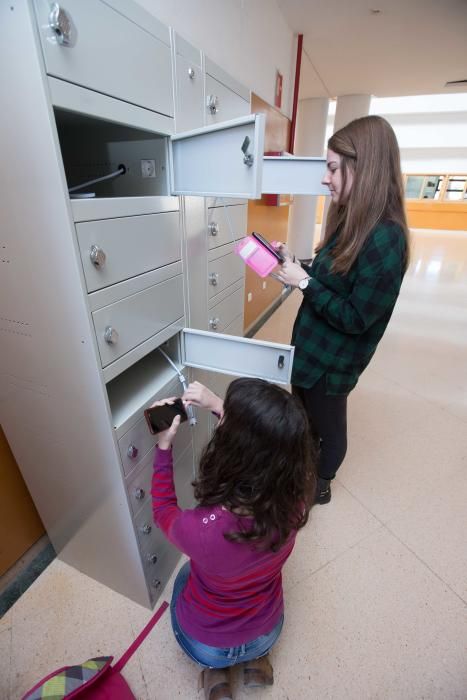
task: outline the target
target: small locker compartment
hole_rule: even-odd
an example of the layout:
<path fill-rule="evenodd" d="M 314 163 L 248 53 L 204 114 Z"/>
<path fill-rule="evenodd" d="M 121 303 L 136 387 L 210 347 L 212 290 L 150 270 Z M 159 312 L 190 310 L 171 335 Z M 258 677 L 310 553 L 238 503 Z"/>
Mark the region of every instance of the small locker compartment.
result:
<path fill-rule="evenodd" d="M 54 108 L 55 117 L 62 156 L 69 191 L 71 199 L 86 199 L 115 197 L 160 196 L 169 194 L 169 180 L 166 136 L 145 130 L 94 118 L 77 112 Z"/>
<path fill-rule="evenodd" d="M 45 0 L 35 0 L 35 4 L 38 26 L 47 74 L 74 84 L 162 114 L 172 116 L 174 109 L 169 28 L 162 24 L 154 17 L 135 4 L 123 3 L 118 3 L 118 10 L 111 7 L 112 3 L 101 0 L 69 0 L 63 5 Z"/>
<path fill-rule="evenodd" d="M 221 248 L 212 250 L 209 254 L 208 271 L 208 278 L 209 286 L 208 297 L 210 306 L 217 301 L 216 297 L 228 287 L 244 277 L 244 263 L 241 257 L 234 252 L 232 244 L 228 244 Z"/>
<path fill-rule="evenodd" d="M 206 124 L 214 123 L 220 121 L 236 118 L 250 113 L 250 94 L 249 90 L 239 83 L 208 58 L 205 58 L 205 66 Z"/>
<path fill-rule="evenodd" d="M 178 333 L 174 333 L 162 344 L 109 382 L 106 386 L 113 425 L 117 439 L 122 439 L 143 417 L 144 409 L 154 401 L 172 395 L 179 395 L 183 392 L 178 377 L 178 371 L 183 372 L 186 367 L 195 368 L 217 373 L 225 373 L 235 376 L 259 377 L 280 384 L 289 384 L 294 352 L 293 346 L 186 328 Z M 140 448 L 139 455 L 135 466 L 145 454 L 144 446 Z M 128 444 L 122 442 L 124 452 Z M 145 452 L 150 449 L 150 443 Z"/>
<path fill-rule="evenodd" d="M 180 333 L 172 332 L 170 336 L 156 348 L 123 372 L 108 382 L 106 386 L 113 425 L 118 441 L 127 435 L 125 446 L 121 449 L 125 452 L 126 442 L 130 443 L 132 434 L 128 432 L 136 427 L 140 420 L 144 420 L 144 409 L 151 405 L 154 401 L 170 396 L 180 396 L 183 392 L 183 387 L 178 377 L 177 370 L 183 373 L 184 367 L 181 360 Z M 133 459 L 129 464 L 137 465 L 145 453 L 144 446 L 136 445 L 139 449 L 138 460 Z M 151 435 L 146 451 L 154 444 Z M 172 365 L 163 353 L 172 361 L 177 369 L 176 371 Z M 131 467 L 125 473 L 130 473 Z"/>
<path fill-rule="evenodd" d="M 92 315 L 102 367 L 106 367 L 150 339 L 155 337 L 165 329 L 178 322 L 183 325 L 184 311 L 183 276 L 179 274 L 168 278 L 96 310 Z M 142 278 L 137 278 L 137 282 L 142 282 Z M 126 283 L 120 285 L 125 289 Z M 162 268 L 163 273 L 167 268 Z"/>
<path fill-rule="evenodd" d="M 176 207 L 175 211 L 81 222 L 76 224 L 76 229 L 81 259 L 88 292 L 92 292 L 177 261 L 181 259 L 181 228 L 177 198 L 172 198 Z"/>
<path fill-rule="evenodd" d="M 201 52 L 179 36 L 174 31 L 172 35 L 174 49 L 175 71 L 175 112 L 176 132 L 182 132 L 203 126 L 204 122 L 203 95 L 203 76 Z"/>
<path fill-rule="evenodd" d="M 231 243 L 240 239 L 247 235 L 247 205 L 227 206 L 208 208 L 208 245 L 209 249 L 217 248 L 227 243 Z"/>
<path fill-rule="evenodd" d="M 232 335 L 235 334 L 227 329 L 234 320 L 240 316 L 243 320 L 244 286 L 243 279 L 223 293 L 219 295 L 219 301 L 209 309 L 208 327 L 210 331 L 225 333 Z M 243 327 L 238 335 L 243 335 Z"/>
<path fill-rule="evenodd" d="M 131 475 L 131 479 L 134 480 L 134 475 L 139 473 L 153 453 L 153 448 L 157 441 L 157 436 L 152 434 L 149 430 L 144 415 L 144 409 L 154 401 L 173 396 L 180 397 L 183 393 L 183 386 L 177 379 L 173 379 L 158 390 L 155 396 L 134 414 L 135 423 L 118 439 L 119 448 L 125 477 Z M 176 461 L 191 443 L 191 434 L 192 428 L 187 421 L 181 424 L 178 431 L 176 444 L 174 448 L 174 460 Z M 162 381 L 163 374 L 159 377 Z"/>
<path fill-rule="evenodd" d="M 113 101 L 106 105 L 106 114 L 112 115 L 109 119 L 84 113 L 78 108 L 66 108 L 68 95 L 61 105 L 54 108 L 57 129 L 69 194 L 72 199 L 87 200 L 98 198 L 110 198 L 182 195 L 223 197 L 256 198 L 261 197 L 261 186 L 265 121 L 264 115 L 254 115 L 177 134 L 159 133 L 156 121 L 153 130 L 113 121 Z M 71 97 L 76 96 L 73 88 Z"/>

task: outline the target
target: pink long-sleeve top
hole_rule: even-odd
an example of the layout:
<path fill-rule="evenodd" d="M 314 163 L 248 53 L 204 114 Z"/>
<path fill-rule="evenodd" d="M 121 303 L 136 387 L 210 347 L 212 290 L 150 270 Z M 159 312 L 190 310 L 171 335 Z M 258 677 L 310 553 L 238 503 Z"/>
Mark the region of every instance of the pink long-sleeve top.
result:
<path fill-rule="evenodd" d="M 174 486 L 172 450 L 163 450 L 156 448 L 152 486 L 152 498 L 154 522 L 164 533 L 168 540 L 189 557 L 191 570 L 187 584 L 178 599 L 176 609 L 177 619 L 184 632 L 189 636 L 205 644 L 216 647 L 231 647 L 246 643 L 272 631 L 283 615 L 282 567 L 293 549 L 296 532 L 291 533 L 286 543 L 276 552 L 256 548 L 250 543 L 230 542 L 224 538 L 224 533 L 238 530 L 240 517 L 221 506 L 200 506 L 182 511 L 178 505 Z"/>

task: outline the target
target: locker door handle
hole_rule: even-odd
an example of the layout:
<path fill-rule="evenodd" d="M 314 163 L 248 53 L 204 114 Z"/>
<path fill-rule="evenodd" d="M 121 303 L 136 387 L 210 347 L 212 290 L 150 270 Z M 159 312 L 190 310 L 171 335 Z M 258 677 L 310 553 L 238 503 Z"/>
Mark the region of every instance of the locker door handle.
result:
<path fill-rule="evenodd" d="M 209 276 L 209 283 L 213 286 L 217 286 L 219 277 L 219 274 L 217 273 L 211 273 Z"/>
<path fill-rule="evenodd" d="M 285 364 L 285 359 L 284 355 L 279 355 L 278 362 L 278 367 L 279 369 L 283 369 Z"/>
<path fill-rule="evenodd" d="M 217 236 L 219 232 L 219 224 L 215 222 L 213 222 L 208 225 L 208 230 L 210 235 L 213 236 Z"/>
<path fill-rule="evenodd" d="M 217 330 L 220 322 L 220 319 L 218 318 L 210 318 L 209 321 L 209 327 L 213 330 Z"/>

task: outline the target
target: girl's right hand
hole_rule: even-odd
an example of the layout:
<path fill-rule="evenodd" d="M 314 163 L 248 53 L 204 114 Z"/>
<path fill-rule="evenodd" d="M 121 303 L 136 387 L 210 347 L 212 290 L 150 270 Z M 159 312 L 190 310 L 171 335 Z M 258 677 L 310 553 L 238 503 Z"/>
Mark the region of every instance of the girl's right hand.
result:
<path fill-rule="evenodd" d="M 187 389 L 183 395 L 183 401 L 189 405 L 197 406 L 211 411 L 221 416 L 223 412 L 223 401 L 215 394 L 200 382 L 196 381 L 189 384 Z"/>
<path fill-rule="evenodd" d="M 284 257 L 286 262 L 292 262 L 294 257 L 289 250 L 285 244 L 279 241 L 272 241 L 272 244 L 275 249 Z"/>

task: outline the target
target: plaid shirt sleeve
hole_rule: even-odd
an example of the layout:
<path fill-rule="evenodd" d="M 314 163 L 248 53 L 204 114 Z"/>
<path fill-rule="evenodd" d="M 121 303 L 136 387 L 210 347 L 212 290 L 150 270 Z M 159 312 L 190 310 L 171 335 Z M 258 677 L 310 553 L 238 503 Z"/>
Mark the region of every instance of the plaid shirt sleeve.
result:
<path fill-rule="evenodd" d="M 355 282 L 349 297 L 343 297 L 329 288 L 325 284 L 312 277 L 304 294 L 305 299 L 311 304 L 314 310 L 336 329 L 349 334 L 361 334 L 369 328 L 393 306 L 398 296 L 402 277 L 402 261 L 399 247 L 394 245 L 394 239 L 387 235 L 385 229 L 380 229 L 369 240 L 358 259 Z"/>

